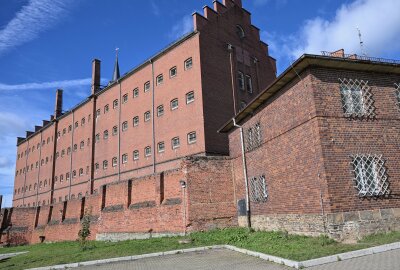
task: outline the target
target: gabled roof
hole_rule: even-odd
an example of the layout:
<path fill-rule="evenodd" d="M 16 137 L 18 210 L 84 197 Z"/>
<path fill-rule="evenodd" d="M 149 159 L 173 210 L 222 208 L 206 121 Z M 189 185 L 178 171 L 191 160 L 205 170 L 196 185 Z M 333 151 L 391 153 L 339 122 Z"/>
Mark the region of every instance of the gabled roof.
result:
<path fill-rule="evenodd" d="M 236 123 L 240 123 L 249 116 L 253 115 L 254 112 L 271 97 L 305 70 L 310 67 L 319 67 L 335 69 L 383 73 L 400 74 L 400 60 L 392 60 L 353 55 L 344 55 L 344 57 L 328 56 L 304 54 L 290 66 L 273 82 L 263 91 L 258 95 L 241 111 L 234 116 Z M 218 131 L 220 133 L 226 133 L 232 130 L 234 126 L 233 119 L 231 119 L 222 126 Z"/>

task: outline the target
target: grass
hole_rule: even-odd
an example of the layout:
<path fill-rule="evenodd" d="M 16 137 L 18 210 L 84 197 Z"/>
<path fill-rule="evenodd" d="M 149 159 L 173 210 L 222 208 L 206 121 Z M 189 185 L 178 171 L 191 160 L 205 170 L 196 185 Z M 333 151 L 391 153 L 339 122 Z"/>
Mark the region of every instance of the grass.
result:
<path fill-rule="evenodd" d="M 28 253 L 11 258 L 0 263 L 0 269 L 5 269 L 14 270 L 92 260 L 141 254 L 193 247 L 222 244 L 228 244 L 247 249 L 298 261 L 306 260 L 374 246 L 389 243 L 400 241 L 400 232 L 393 232 L 385 234 L 378 234 L 369 236 L 354 244 L 345 244 L 336 242 L 324 236 L 318 237 L 310 237 L 294 235 L 289 235 L 283 232 L 249 232 L 248 230 L 240 228 L 231 228 L 226 229 L 192 233 L 190 237 L 193 241 L 189 244 L 179 244 L 178 240 L 183 238 L 181 237 L 156 238 L 144 240 L 135 240 L 116 242 L 91 242 L 89 249 L 82 251 L 78 242 L 64 242 L 4 248 L 0 249 L 0 254 L 24 251 L 29 251 Z"/>

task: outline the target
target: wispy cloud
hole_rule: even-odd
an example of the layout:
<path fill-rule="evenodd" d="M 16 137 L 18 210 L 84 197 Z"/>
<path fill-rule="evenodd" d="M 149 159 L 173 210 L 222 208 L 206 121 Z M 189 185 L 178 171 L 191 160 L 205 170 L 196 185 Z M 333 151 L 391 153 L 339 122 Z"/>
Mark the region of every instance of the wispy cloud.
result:
<path fill-rule="evenodd" d="M 63 16 L 71 5 L 73 0 L 30 0 L 28 4 L 21 9 L 10 22 L 6 25 L 4 29 L 0 30 L 0 55 L 12 48 L 20 45 L 34 39 L 42 32 L 54 26 Z"/>
<path fill-rule="evenodd" d="M 259 7 L 259 6 L 263 6 L 267 4 L 274 4 L 276 8 L 280 8 L 287 4 L 287 0 L 254 0 L 254 6 Z"/>
<path fill-rule="evenodd" d="M 13 85 L 0 83 L 0 91 L 9 91 L 24 90 L 45 89 L 49 89 L 72 87 L 79 86 L 83 86 L 90 85 L 91 83 L 91 78 L 87 78 L 85 79 L 70 80 L 56 81 L 51 82 L 31 83 L 17 84 Z"/>
<path fill-rule="evenodd" d="M 171 39 L 175 39 L 179 38 L 193 30 L 193 20 L 191 16 L 185 16 L 176 24 L 174 25 L 169 34 L 169 36 Z"/>
<path fill-rule="evenodd" d="M 160 11 L 159 6 L 154 2 L 156 1 L 152 0 L 150 2 L 153 14 L 157 16 L 161 15 L 160 14 Z"/>

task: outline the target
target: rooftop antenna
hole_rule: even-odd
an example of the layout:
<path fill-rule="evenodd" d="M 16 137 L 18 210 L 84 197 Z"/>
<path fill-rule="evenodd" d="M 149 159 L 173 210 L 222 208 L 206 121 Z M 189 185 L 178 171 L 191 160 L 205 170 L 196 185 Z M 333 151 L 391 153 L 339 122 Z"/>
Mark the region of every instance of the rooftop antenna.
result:
<path fill-rule="evenodd" d="M 358 34 L 359 40 L 360 45 L 361 53 L 363 56 L 366 56 L 366 54 L 364 50 L 364 41 L 363 43 L 361 32 L 359 28 L 357 27 Z"/>

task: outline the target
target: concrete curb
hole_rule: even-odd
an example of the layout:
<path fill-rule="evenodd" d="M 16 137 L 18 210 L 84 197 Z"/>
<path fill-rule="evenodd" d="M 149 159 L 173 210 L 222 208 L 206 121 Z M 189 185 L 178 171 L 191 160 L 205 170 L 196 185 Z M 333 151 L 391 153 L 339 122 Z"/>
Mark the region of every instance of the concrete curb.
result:
<path fill-rule="evenodd" d="M 31 268 L 28 270 L 48 270 L 72 268 L 110 263 L 128 261 L 132 261 L 145 258 L 159 257 L 160 256 L 171 255 L 216 249 L 226 249 L 241 253 L 268 261 L 298 269 L 311 267 L 359 257 L 369 255 L 375 254 L 396 249 L 400 249 L 400 242 L 387 244 L 370 248 L 348 252 L 299 262 L 286 259 L 279 257 L 244 249 L 229 245 L 219 245 L 184 249 L 138 255 L 106 259 L 59 265 L 35 268 Z M 21 252 L 18 254 L 25 253 L 27 252 Z"/>
<path fill-rule="evenodd" d="M 20 252 L 10 253 L 0 254 L 0 260 L 8 259 L 9 258 L 22 254 L 28 253 L 28 251 L 23 251 L 25 252 Z"/>

